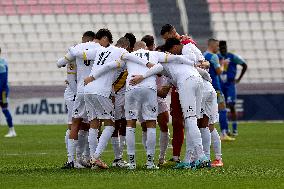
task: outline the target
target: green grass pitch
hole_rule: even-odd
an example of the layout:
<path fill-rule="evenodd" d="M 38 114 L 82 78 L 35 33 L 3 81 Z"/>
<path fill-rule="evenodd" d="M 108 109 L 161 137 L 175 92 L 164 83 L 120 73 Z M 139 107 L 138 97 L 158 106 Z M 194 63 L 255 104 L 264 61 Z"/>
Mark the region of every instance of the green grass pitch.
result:
<path fill-rule="evenodd" d="M 222 142 L 223 158 L 225 164 L 224 168 L 203 169 L 194 171 L 190 170 L 174 170 L 170 165 L 159 170 L 146 170 L 142 167 L 146 160 L 145 153 L 141 144 L 141 129 L 137 126 L 136 147 L 137 151 L 138 169 L 134 171 L 123 170 L 115 168 L 111 168 L 107 170 L 61 170 L 60 168 L 66 160 L 66 153 L 64 142 L 65 126 L 20 126 L 16 127 L 18 137 L 14 138 L 8 139 L 2 137 L 8 129 L 1 127 L 0 133 L 0 189 L 12 188 L 23 189 L 28 188 L 55 189 L 66 188 L 90 188 L 103 189 L 113 188 L 118 189 L 122 188 L 127 189 L 131 188 L 138 189 L 153 188 L 162 189 L 173 188 L 177 189 L 182 188 L 277 188 L 284 188 L 284 123 L 268 123 L 260 122 L 258 123 L 241 123 L 239 127 L 239 136 L 235 142 Z M 109 164 L 113 161 L 113 154 L 111 145 L 109 145 L 106 152 L 103 155 L 103 160 Z M 168 149 L 167 156 L 170 157 L 172 149 Z M 158 156 L 158 145 L 156 154 Z"/>

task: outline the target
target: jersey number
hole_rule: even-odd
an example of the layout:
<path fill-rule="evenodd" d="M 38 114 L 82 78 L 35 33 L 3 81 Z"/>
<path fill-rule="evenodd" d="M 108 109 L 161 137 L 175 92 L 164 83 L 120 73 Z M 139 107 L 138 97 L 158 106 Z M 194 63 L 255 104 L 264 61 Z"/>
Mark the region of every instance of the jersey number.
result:
<path fill-rule="evenodd" d="M 136 53 L 135 55 L 141 58 L 143 58 L 145 56 L 149 62 L 149 52 L 146 53 Z"/>
<path fill-rule="evenodd" d="M 90 66 L 91 62 L 91 60 L 84 60 L 84 64 L 87 66 Z"/>
<path fill-rule="evenodd" d="M 98 60 L 97 65 L 103 65 L 104 64 L 106 60 L 109 56 L 111 53 L 112 52 L 107 51 L 106 52 L 102 52 L 99 56 L 99 62 Z"/>

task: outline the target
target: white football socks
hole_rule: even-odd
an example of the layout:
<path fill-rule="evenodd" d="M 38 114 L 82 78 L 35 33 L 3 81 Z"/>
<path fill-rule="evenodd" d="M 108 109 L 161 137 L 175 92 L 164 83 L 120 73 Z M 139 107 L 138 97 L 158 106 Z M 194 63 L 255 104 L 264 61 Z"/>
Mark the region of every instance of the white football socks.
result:
<path fill-rule="evenodd" d="M 66 150 L 68 154 L 68 141 L 70 133 L 70 129 L 67 129 L 65 134 L 65 138 Z"/>
<path fill-rule="evenodd" d="M 99 139 L 99 141 L 95 152 L 93 157 L 96 159 L 98 159 L 101 155 L 102 153 L 105 149 L 115 129 L 113 126 L 105 126 L 105 127 Z"/>
<path fill-rule="evenodd" d="M 156 128 L 147 128 L 147 139 L 146 143 L 147 151 L 147 156 L 148 162 L 153 162 L 154 160 L 155 153 L 156 141 Z M 149 158 L 150 157 L 152 158 Z"/>
<path fill-rule="evenodd" d="M 161 130 L 160 135 L 160 142 L 159 140 L 160 146 L 160 153 L 159 158 L 161 159 L 165 159 L 166 152 L 169 142 L 169 136 L 168 132 L 162 132 Z"/>
<path fill-rule="evenodd" d="M 211 136 L 210 131 L 208 127 L 204 128 L 200 128 L 201 135 L 203 148 L 205 154 L 208 160 L 210 160 L 210 150 L 211 140 Z"/>
<path fill-rule="evenodd" d="M 111 139 L 113 151 L 114 151 L 115 159 L 120 159 L 121 158 L 120 155 L 120 142 L 119 137 L 112 137 Z"/>
<path fill-rule="evenodd" d="M 129 159 L 129 163 L 134 164 L 136 163 L 135 158 L 135 128 L 127 127 L 126 128 L 126 140 L 127 148 L 127 152 Z"/>
<path fill-rule="evenodd" d="M 194 145 L 192 141 L 188 141 L 188 135 L 187 137 L 188 133 L 186 128 L 185 130 L 186 138 L 186 150 L 184 160 L 183 162 L 185 163 L 189 163 L 195 160 L 196 157 L 194 157 L 195 153 L 194 155 Z"/>
<path fill-rule="evenodd" d="M 186 139 L 186 153 L 190 153 L 192 150 L 192 146 L 196 152 L 197 156 L 198 159 L 202 158 L 204 155 L 202 143 L 201 134 L 197 126 L 197 118 L 195 117 L 190 117 L 185 119 L 185 123 Z"/>
<path fill-rule="evenodd" d="M 82 158 L 82 155 L 84 151 L 85 147 L 85 136 L 84 138 L 85 134 L 85 131 L 83 130 L 79 130 L 78 133 L 78 145 L 76 147 L 76 159 L 78 160 Z"/>
<path fill-rule="evenodd" d="M 144 147 L 145 151 L 147 151 L 146 140 L 147 142 L 147 131 L 145 132 L 146 131 L 142 131 L 142 143 Z"/>
<path fill-rule="evenodd" d="M 219 160 L 222 159 L 221 147 L 221 143 L 220 136 L 217 130 L 216 129 L 215 127 L 214 129 L 211 133 L 211 139 L 213 147 L 213 148 L 215 155 L 215 159 Z"/>
<path fill-rule="evenodd" d="M 68 162 L 74 162 L 75 158 L 75 152 L 78 142 L 78 140 L 70 139 L 68 139 Z"/>
<path fill-rule="evenodd" d="M 97 147 L 98 143 L 98 131 L 99 133 L 98 129 L 90 128 L 89 131 L 88 141 L 89 143 L 90 155 L 93 156 Z"/>
<path fill-rule="evenodd" d="M 123 153 L 124 147 L 126 144 L 126 137 L 121 135 L 119 136 L 120 138 L 120 153 L 119 151 L 120 155 L 121 159 L 123 157 Z"/>
<path fill-rule="evenodd" d="M 89 131 L 83 131 L 85 132 L 84 137 L 84 151 L 83 156 L 84 154 L 85 159 L 89 160 L 90 158 L 90 151 L 88 139 L 89 135 Z"/>

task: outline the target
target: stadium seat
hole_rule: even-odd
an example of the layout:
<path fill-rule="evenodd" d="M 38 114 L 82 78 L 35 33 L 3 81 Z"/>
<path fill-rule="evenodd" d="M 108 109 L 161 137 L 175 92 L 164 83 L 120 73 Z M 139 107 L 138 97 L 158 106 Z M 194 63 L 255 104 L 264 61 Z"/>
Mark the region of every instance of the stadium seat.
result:
<path fill-rule="evenodd" d="M 67 48 L 81 41 L 82 33 L 87 30 L 95 30 L 102 28 L 109 27 L 112 31 L 114 40 L 116 40 L 127 32 L 132 31 L 139 40 L 145 33 L 153 33 L 153 26 L 151 17 L 149 11 L 148 1 L 144 0 L 43 0 L 6 0 L 0 2 L 0 34 L 1 45 L 7 55 L 7 59 L 11 62 L 11 68 L 10 80 L 12 85 L 50 85 L 57 84 L 64 85 L 65 75 L 65 69 L 57 69 L 54 62 L 66 53 Z M 49 73 L 45 73 L 44 66 Z M 18 77 L 11 77 L 16 75 Z"/>

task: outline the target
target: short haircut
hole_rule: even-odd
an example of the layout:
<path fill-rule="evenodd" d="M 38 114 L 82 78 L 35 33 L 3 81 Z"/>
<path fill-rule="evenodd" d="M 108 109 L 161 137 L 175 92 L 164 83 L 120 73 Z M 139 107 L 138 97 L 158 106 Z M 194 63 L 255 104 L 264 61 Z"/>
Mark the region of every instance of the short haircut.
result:
<path fill-rule="evenodd" d="M 96 34 L 96 39 L 100 40 L 101 39 L 104 37 L 107 37 L 110 43 L 113 43 L 113 38 L 111 33 L 110 30 L 103 28 L 105 29 L 100 29 Z"/>
<path fill-rule="evenodd" d="M 161 30 L 160 35 L 164 35 L 164 34 L 173 30 L 174 29 L 175 29 L 173 25 L 169 24 L 164 24 L 166 25 L 163 25 Z"/>
<path fill-rule="evenodd" d="M 92 31 L 86 31 L 83 35 L 83 37 L 88 37 L 92 39 L 93 41 L 95 38 L 96 34 Z"/>
<path fill-rule="evenodd" d="M 133 33 L 126 33 L 124 37 L 125 37 L 129 40 L 130 44 L 130 48 L 134 48 L 134 44 L 136 43 L 136 38 Z"/>
<path fill-rule="evenodd" d="M 163 45 L 156 47 L 156 49 L 154 50 L 158 51 L 165 52 L 165 48 L 164 45 Z"/>
<path fill-rule="evenodd" d="M 137 41 L 134 46 L 134 50 L 142 49 L 147 48 L 147 46 L 145 42 L 143 41 Z"/>
<path fill-rule="evenodd" d="M 218 42 L 218 40 L 214 38 L 210 38 L 209 40 L 208 38 L 208 45 L 209 45 L 214 42 Z"/>
<path fill-rule="evenodd" d="M 165 51 L 169 51 L 173 46 L 177 45 L 181 45 L 181 44 L 180 40 L 179 40 L 175 38 L 170 38 L 168 39 L 167 39 L 164 45 L 164 49 Z"/>
<path fill-rule="evenodd" d="M 154 44 L 154 37 L 150 35 L 146 35 L 140 40 L 145 42 L 147 47 L 153 46 Z"/>
<path fill-rule="evenodd" d="M 227 45 L 226 41 L 222 40 L 220 41 L 219 42 L 219 46 L 227 46 Z"/>
<path fill-rule="evenodd" d="M 121 37 L 117 42 L 117 44 L 115 45 L 121 46 L 125 46 L 129 47 L 130 45 L 130 44 L 129 40 L 125 37 Z"/>

